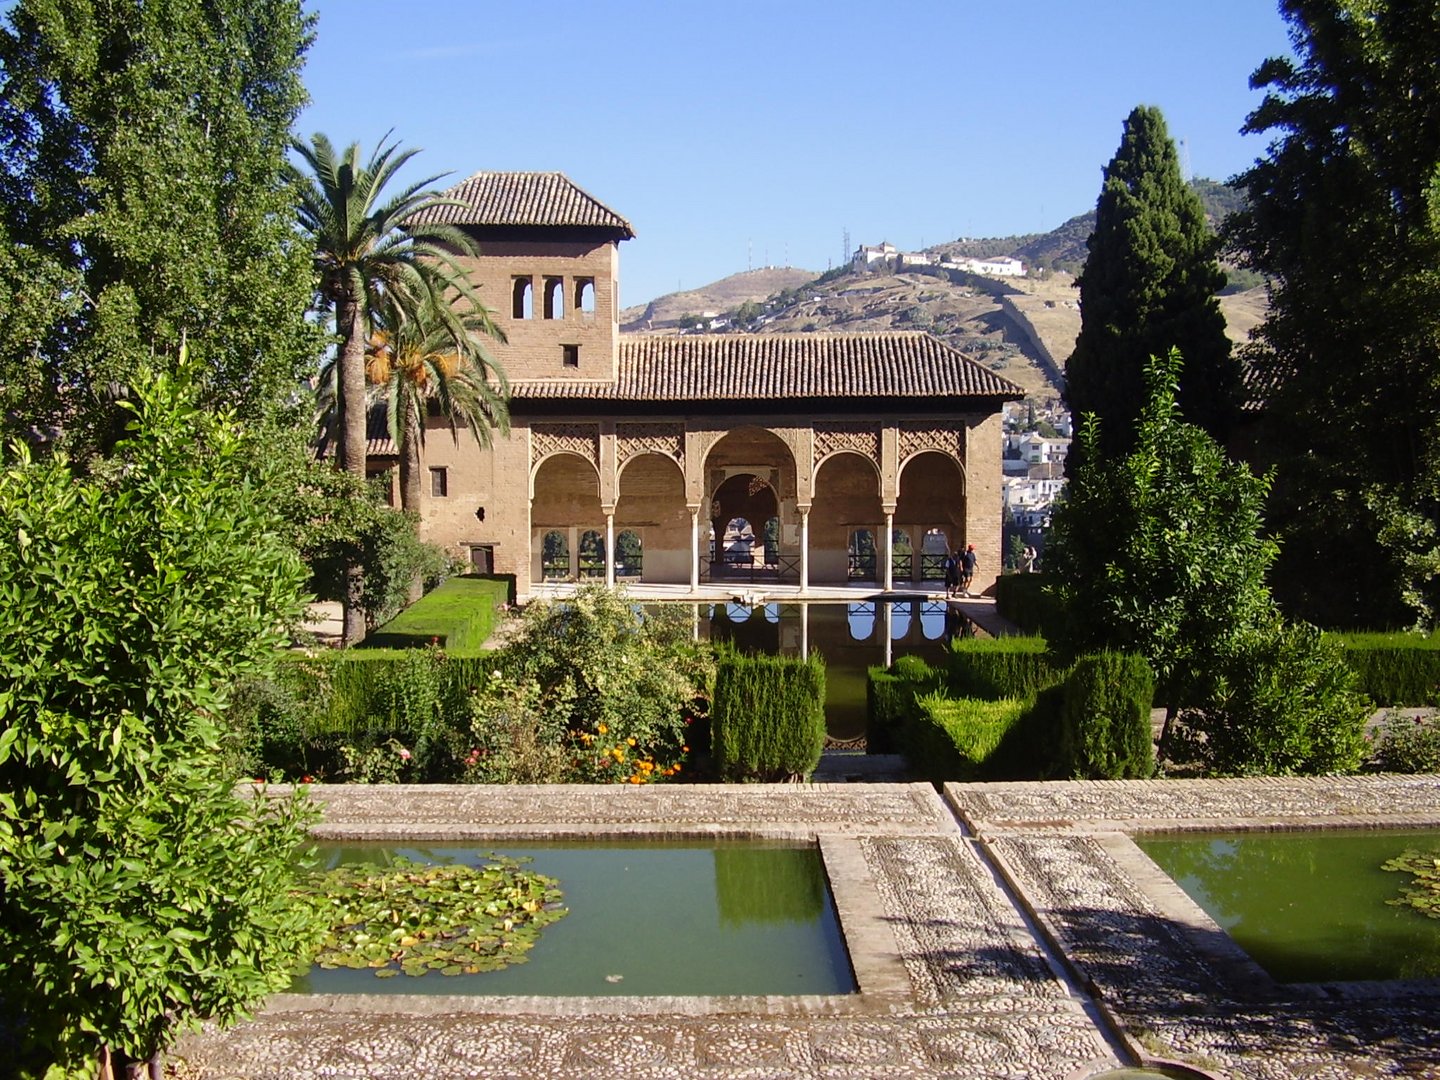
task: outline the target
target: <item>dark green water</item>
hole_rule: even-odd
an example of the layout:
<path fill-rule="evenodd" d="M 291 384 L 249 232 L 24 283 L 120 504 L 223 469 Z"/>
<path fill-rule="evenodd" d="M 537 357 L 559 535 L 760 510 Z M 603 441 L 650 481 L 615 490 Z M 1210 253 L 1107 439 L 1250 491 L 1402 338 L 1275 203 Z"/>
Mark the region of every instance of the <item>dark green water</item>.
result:
<path fill-rule="evenodd" d="M 1137 838 L 1137 844 L 1265 970 L 1279 982 L 1440 978 L 1440 920 L 1429 918 L 1410 908 L 1386 905 L 1410 879 L 1409 875 L 1378 869 L 1405 849 L 1440 850 L 1440 832 L 1297 832 Z"/>
<path fill-rule="evenodd" d="M 532 859 L 529 869 L 558 879 L 569 915 L 544 928 L 526 963 L 475 975 L 376 978 L 371 971 L 313 969 L 291 986 L 296 993 L 440 994 L 581 996 L 843 994 L 857 990 L 817 848 L 752 842 L 707 842 L 679 843 L 530 843 L 500 847 L 430 844 L 401 847 L 366 844 L 321 847 L 322 865 L 383 861 L 396 854 L 418 861 L 479 863 L 490 852 Z"/>
<path fill-rule="evenodd" d="M 700 606 L 700 636 L 715 641 L 728 641 L 745 650 L 774 655 L 817 653 L 825 659 L 827 683 L 826 707 L 827 733 L 836 740 L 850 740 L 866 734 L 866 675 L 868 667 L 888 664 L 903 655 L 917 655 L 935 664 L 944 656 L 948 640 L 967 631 L 967 620 L 942 602 L 913 599 L 888 601 L 773 603 L 751 608 L 736 604 Z"/>

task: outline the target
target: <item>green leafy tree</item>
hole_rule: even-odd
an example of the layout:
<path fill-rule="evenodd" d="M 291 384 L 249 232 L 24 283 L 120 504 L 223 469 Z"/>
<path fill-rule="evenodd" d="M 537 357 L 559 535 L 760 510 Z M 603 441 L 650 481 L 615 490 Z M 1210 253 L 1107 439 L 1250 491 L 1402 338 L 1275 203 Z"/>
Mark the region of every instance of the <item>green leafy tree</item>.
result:
<path fill-rule="evenodd" d="M 1208 229 L 1200 200 L 1182 180 L 1176 152 L 1159 109 L 1144 106 L 1135 108 L 1125 122 L 1121 145 L 1105 170 L 1085 266 L 1079 280 L 1082 327 L 1065 369 L 1067 402 L 1074 415 L 1094 414 L 1102 420 L 1100 440 L 1106 452 L 1124 452 L 1134 444 L 1140 404 L 1146 392 L 1143 371 L 1149 357 L 1177 348 L 1187 358 L 1178 395 L 1183 416 L 1224 442 L 1232 425 L 1238 400 L 1239 376 L 1216 297 L 1226 281 L 1216 259 L 1218 241 Z M 1070 475 L 1081 462 L 1071 456 Z"/>
<path fill-rule="evenodd" d="M 1248 207 L 1227 222 L 1227 232 L 1244 265 L 1270 279 L 1270 310 L 1248 355 L 1263 411 L 1255 459 L 1278 473 L 1270 517 L 1283 541 L 1275 588 L 1286 608 L 1331 626 L 1387 626 L 1415 620 L 1433 624 L 1440 595 L 1440 300 L 1440 179 L 1440 25 L 1432 5 L 1405 0 L 1282 0 L 1280 10 L 1290 25 L 1295 57 L 1271 58 L 1258 67 L 1250 82 L 1267 93 L 1244 129 L 1270 137 L 1269 151 L 1237 180 L 1248 194 Z"/>
<path fill-rule="evenodd" d="M 288 896 L 306 835 L 302 804 L 236 797 L 219 752 L 216 724 L 236 676 L 263 674 L 273 663 L 287 627 L 300 613 L 302 571 L 246 448 L 232 420 L 201 410 L 183 381 L 141 372 L 136 377 L 128 431 L 110 459 L 80 473 L 63 454 L 39 463 L 17 448 L 0 471 L 0 525 L 9 557 L 0 562 L 0 682 L 0 1013 L 22 1033 L 22 1053 L 8 1064 L 22 1075 L 67 1075 L 147 1061 L 158 1076 L 158 1056 L 182 1030 L 205 1018 L 228 1022 L 286 982 L 311 937 L 311 915 Z"/>
<path fill-rule="evenodd" d="M 1272 605 L 1263 577 L 1275 554 L 1275 544 L 1262 534 L 1262 509 L 1270 481 L 1227 459 L 1214 439 L 1182 419 L 1177 399 L 1182 361 L 1177 350 L 1146 365 L 1147 386 L 1132 451 L 1122 457 L 1104 451 L 1100 419 L 1085 416 L 1080 432 L 1081 462 L 1055 512 L 1047 550 L 1047 575 L 1068 616 L 1056 644 L 1070 656 L 1110 649 L 1144 655 L 1157 675 L 1157 694 L 1173 715 L 1179 705 L 1193 702 L 1209 656 L 1231 635 L 1269 615 Z"/>
<path fill-rule="evenodd" d="M 138 367 L 178 355 L 182 342 L 200 368 L 205 401 L 256 417 L 285 396 L 319 349 L 320 337 L 307 320 L 309 247 L 295 231 L 286 157 L 290 128 L 306 97 L 298 74 L 313 23 L 295 0 L 16 0 L 0 27 L 0 398 L 8 398 L 10 427 L 24 434 L 62 420 L 77 442 L 107 419 L 106 386 L 127 383 Z"/>
<path fill-rule="evenodd" d="M 1181 419 L 1177 399 L 1181 360 L 1175 350 L 1146 366 L 1147 389 L 1133 450 L 1119 458 L 1102 450 L 1096 417 L 1086 417 L 1079 437 L 1087 452 L 1056 513 L 1047 552 L 1047 575 L 1065 614 L 1055 644 L 1071 657 L 1108 648 L 1145 656 L 1157 675 L 1157 696 L 1168 709 L 1160 750 L 1170 755 L 1172 722 L 1183 712 L 1182 754 L 1214 774 L 1348 772 L 1358 766 L 1363 724 L 1369 708 L 1344 663 L 1313 627 L 1283 623 L 1264 580 L 1277 546 L 1261 532 L 1269 477 L 1257 477 L 1244 465 L 1230 461 L 1211 436 Z"/>
<path fill-rule="evenodd" d="M 389 196 L 386 191 L 398 172 L 418 151 L 384 143 L 362 164 L 358 142 L 338 154 L 326 136 L 317 132 L 308 143 L 293 143 L 306 168 L 293 173 L 298 186 L 300 223 L 314 244 L 314 264 L 322 306 L 333 312 L 338 340 L 336 361 L 337 465 L 359 477 L 365 476 L 367 405 L 365 359 L 366 338 L 377 314 L 385 310 L 393 319 L 408 320 L 428 306 L 457 343 L 466 338 L 465 318 L 483 310 L 457 258 L 477 253 L 473 240 L 460 229 L 428 218 L 425 212 L 451 204 L 428 187 L 440 177 L 427 177 Z M 347 570 L 344 635 L 347 645 L 359 639 L 364 630 L 361 612 L 362 570 L 357 563 Z"/>

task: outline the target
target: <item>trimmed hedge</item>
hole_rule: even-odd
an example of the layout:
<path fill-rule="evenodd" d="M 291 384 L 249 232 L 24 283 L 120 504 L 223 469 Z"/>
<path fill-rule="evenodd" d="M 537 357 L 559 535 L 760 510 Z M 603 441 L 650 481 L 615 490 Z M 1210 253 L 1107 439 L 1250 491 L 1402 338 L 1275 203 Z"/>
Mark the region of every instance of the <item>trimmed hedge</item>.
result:
<path fill-rule="evenodd" d="M 1440 704 L 1440 635 L 1428 636 L 1412 633 L 1356 633 L 1325 635 L 1341 645 L 1345 662 L 1356 674 L 1359 690 L 1381 706 L 1426 706 Z"/>
<path fill-rule="evenodd" d="M 421 647 L 435 643 L 452 653 L 475 653 L 483 647 L 497 622 L 497 607 L 509 601 L 514 584 L 501 576 L 464 575 L 447 580 L 369 635 L 363 644 L 367 649 Z"/>
<path fill-rule="evenodd" d="M 1029 634 L 1052 634 L 1059 625 L 1061 614 L 1058 604 L 1043 591 L 1046 578 L 1042 573 L 1013 573 L 1000 576 L 995 583 L 996 613 Z"/>
<path fill-rule="evenodd" d="M 818 765 L 825 738 L 825 668 L 818 654 L 806 659 L 725 652 L 718 661 L 711 711 L 712 754 L 717 772 L 726 780 L 774 780 L 809 775 Z"/>
<path fill-rule="evenodd" d="M 1060 713 L 1059 770 L 1062 775 L 1086 779 L 1148 778 L 1155 768 L 1150 712 L 1154 693 L 1154 677 L 1146 661 L 1139 656 L 1108 652 L 1080 657 L 1065 680 Z"/>
<path fill-rule="evenodd" d="M 471 690 L 489 676 L 490 653 L 461 656 L 446 654 L 430 659 L 430 654 L 406 649 L 354 649 L 343 651 L 328 651 L 310 655 L 286 653 L 277 671 L 277 679 L 292 698 L 325 707 L 311 710 L 303 734 L 307 738 L 327 735 L 397 737 L 406 742 L 415 734 L 416 716 L 438 704 L 443 708 L 460 708 Z"/>
<path fill-rule="evenodd" d="M 1019 723 L 1030 705 L 1028 700 L 1010 698 L 991 701 L 968 698 L 950 699 L 936 692 L 917 698 L 917 718 L 901 730 L 901 746 L 912 768 L 932 782 L 976 780 L 987 776 L 990 759 L 1011 729 Z"/>
<path fill-rule="evenodd" d="M 943 676 L 920 657 L 906 656 L 898 658 L 892 668 L 870 667 L 867 673 L 867 754 L 885 754 L 899 752 L 899 732 L 904 725 L 914 720 L 917 696 L 938 689 Z"/>
<path fill-rule="evenodd" d="M 990 639 L 958 638 L 952 640 L 946 665 L 947 683 L 953 695 L 989 699 L 1028 697 L 1064 678 L 1064 669 L 1055 667 L 1044 639 L 1035 636 Z"/>

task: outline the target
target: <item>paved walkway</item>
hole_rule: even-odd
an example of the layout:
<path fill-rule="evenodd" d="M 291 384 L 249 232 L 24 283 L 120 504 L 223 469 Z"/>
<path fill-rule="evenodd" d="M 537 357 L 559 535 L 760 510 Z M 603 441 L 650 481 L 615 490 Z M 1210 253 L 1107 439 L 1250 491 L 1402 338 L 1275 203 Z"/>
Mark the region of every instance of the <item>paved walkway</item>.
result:
<path fill-rule="evenodd" d="M 503 839 L 520 837 L 709 836 L 806 839 L 820 844 L 859 987 L 855 995 L 787 998 L 401 998 L 277 996 L 252 1023 L 188 1038 L 178 1049 L 189 1075 L 211 1078 L 610 1077 L 794 1078 L 925 1077 L 1077 1079 L 1128 1060 L 1181 1059 L 1219 1075 L 1262 1078 L 1440 1076 L 1440 987 L 1432 983 L 1282 988 L 1263 975 L 1133 846 L 1128 833 L 1160 823 L 1168 830 L 1233 825 L 1440 824 L 1440 777 L 1309 781 L 1175 781 L 947 786 L 943 799 L 925 784 L 617 787 L 317 787 L 323 838 Z"/>

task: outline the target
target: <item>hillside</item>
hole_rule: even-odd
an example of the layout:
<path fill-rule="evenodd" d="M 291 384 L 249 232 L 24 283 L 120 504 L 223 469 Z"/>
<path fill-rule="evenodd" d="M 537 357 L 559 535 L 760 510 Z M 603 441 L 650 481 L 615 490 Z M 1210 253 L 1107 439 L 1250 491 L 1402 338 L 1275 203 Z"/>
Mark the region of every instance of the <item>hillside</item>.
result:
<path fill-rule="evenodd" d="M 984 239 L 964 238 L 927 249 L 932 256 L 1017 257 L 1043 272 L 1024 278 L 991 279 L 938 267 L 912 267 L 900 272 L 880 262 L 867 271 L 841 267 L 819 276 L 804 270 L 769 268 L 736 274 L 702 288 L 670 294 L 621 312 L 622 331 L 679 334 L 683 317 L 720 316 L 710 331 L 768 333 L 846 331 L 925 330 L 1022 386 L 1031 397 L 1042 403 L 1058 398 L 1064 363 L 1081 328 L 1078 295 L 1072 274 L 1083 266 L 1094 212 L 1073 217 L 1048 234 Z M 1219 298 L 1231 340 L 1241 344 L 1264 317 L 1268 300 L 1256 277 L 1232 273 L 1233 293 Z M 1241 205 L 1240 192 L 1212 180 L 1192 181 L 1214 224 Z"/>
<path fill-rule="evenodd" d="M 735 274 L 701 288 L 668 294 L 655 299 L 646 304 L 623 308 L 620 313 L 621 330 L 626 332 L 674 327 L 683 316 L 728 312 L 747 302 L 757 303 L 785 290 L 796 288 L 818 277 L 816 272 L 794 268 L 767 267 Z"/>

